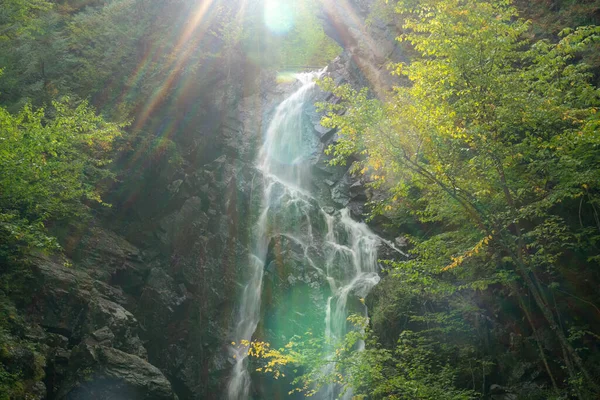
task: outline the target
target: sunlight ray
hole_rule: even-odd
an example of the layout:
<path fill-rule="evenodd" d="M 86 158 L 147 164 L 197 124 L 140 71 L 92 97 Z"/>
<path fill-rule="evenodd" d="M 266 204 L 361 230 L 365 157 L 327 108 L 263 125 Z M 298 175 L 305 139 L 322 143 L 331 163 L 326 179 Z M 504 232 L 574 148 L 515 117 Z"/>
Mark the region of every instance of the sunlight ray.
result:
<path fill-rule="evenodd" d="M 139 128 L 144 125 L 146 121 L 174 83 L 179 73 L 182 66 L 194 50 L 190 44 L 197 43 L 206 32 L 207 26 L 200 25 L 215 0 L 206 0 L 200 4 L 189 20 L 185 29 L 171 54 L 172 60 L 167 69 L 171 71 L 161 86 L 153 93 L 146 106 L 136 121 L 135 127 Z M 198 28 L 205 28 L 197 32 Z M 192 39 L 194 32 L 197 35 Z"/>

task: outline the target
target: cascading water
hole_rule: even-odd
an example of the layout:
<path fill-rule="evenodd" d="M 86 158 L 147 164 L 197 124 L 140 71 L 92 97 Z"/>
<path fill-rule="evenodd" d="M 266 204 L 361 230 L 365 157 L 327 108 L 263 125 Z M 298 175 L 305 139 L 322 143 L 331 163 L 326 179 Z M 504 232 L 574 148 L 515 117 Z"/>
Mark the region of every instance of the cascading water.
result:
<path fill-rule="evenodd" d="M 310 196 L 302 188 L 308 175 L 308 166 L 305 159 L 316 142 L 316 138 L 308 138 L 303 128 L 303 115 L 304 105 L 315 85 L 314 80 L 322 73 L 306 73 L 296 75 L 302 85 L 299 89 L 277 107 L 275 114 L 267 130 L 265 139 L 257 160 L 258 167 L 264 178 L 264 190 L 261 205 L 261 212 L 253 232 L 254 242 L 248 268 L 248 276 L 241 296 L 234 336 L 238 343 L 250 341 L 259 321 L 263 273 L 270 238 L 275 228 L 271 221 L 283 212 L 300 215 L 306 210 Z M 247 400 L 251 381 L 245 363 L 248 347 L 239 344 L 231 349 L 235 362 L 228 388 L 228 399 L 233 400 Z"/>
<path fill-rule="evenodd" d="M 264 272 L 271 241 L 275 238 L 283 238 L 297 248 L 302 264 L 315 271 L 325 286 L 327 293 L 320 306 L 324 314 L 320 329 L 328 338 L 341 339 L 347 331 L 348 302 L 352 299 L 352 311 L 366 313 L 366 307 L 357 299 L 364 298 L 378 281 L 377 247 L 383 241 L 370 231 L 365 224 L 353 221 L 347 209 L 328 215 L 311 193 L 311 164 L 322 149 L 311 123 L 307 121 L 305 111 L 313 102 L 312 97 L 316 91 L 314 79 L 322 75 L 322 71 L 295 75 L 301 84 L 300 88 L 278 106 L 266 132 L 265 140 L 258 156 L 257 165 L 263 177 L 264 183 L 259 216 L 253 232 L 254 241 L 251 254 L 242 284 L 243 288 L 237 313 L 231 352 L 234 364 L 227 390 L 228 400 L 246 400 L 249 396 L 251 380 L 247 367 L 247 347 L 240 343 L 251 340 L 259 323 Z M 339 389 L 332 385 L 320 391 L 316 397 L 325 400 L 334 399 Z M 301 316 L 304 309 L 293 310 Z"/>

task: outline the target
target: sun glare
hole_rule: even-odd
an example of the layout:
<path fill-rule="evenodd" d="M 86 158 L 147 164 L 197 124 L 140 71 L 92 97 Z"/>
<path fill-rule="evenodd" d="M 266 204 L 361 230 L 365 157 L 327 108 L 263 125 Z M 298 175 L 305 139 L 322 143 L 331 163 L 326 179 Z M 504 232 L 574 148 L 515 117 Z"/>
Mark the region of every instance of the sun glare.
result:
<path fill-rule="evenodd" d="M 264 6 L 264 20 L 267 27 L 269 29 L 276 34 L 285 34 L 294 26 L 294 12 L 291 6 L 286 2 L 279 0 L 266 0 Z"/>

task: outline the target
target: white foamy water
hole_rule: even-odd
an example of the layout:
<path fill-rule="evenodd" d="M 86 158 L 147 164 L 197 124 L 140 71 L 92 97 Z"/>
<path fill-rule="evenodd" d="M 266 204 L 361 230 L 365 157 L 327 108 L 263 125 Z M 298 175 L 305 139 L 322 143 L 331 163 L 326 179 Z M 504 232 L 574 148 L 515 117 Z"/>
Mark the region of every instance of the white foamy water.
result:
<path fill-rule="evenodd" d="M 312 195 L 310 188 L 312 162 L 321 148 L 310 122 L 306 121 L 305 110 L 318 90 L 314 82 L 324 71 L 295 75 L 302 85 L 278 106 L 266 132 L 263 145 L 260 150 L 256 164 L 264 179 L 264 185 L 258 219 L 252 233 L 253 240 L 252 249 L 242 281 L 242 289 L 236 314 L 236 322 L 233 337 L 236 344 L 230 348 L 234 364 L 227 389 L 227 399 L 232 400 L 245 400 L 249 398 L 252 383 L 247 365 L 247 348 L 239 344 L 243 341 L 251 341 L 260 320 L 260 313 L 264 271 L 269 243 L 273 237 L 284 237 L 302 250 L 306 266 L 315 270 L 330 290 L 322 308 L 325 318 L 321 331 L 325 336 L 334 340 L 343 338 L 347 331 L 348 303 L 350 299 L 364 298 L 379 281 L 377 257 L 377 248 L 383 241 L 364 224 L 353 220 L 348 210 L 344 209 L 331 215 L 324 212 L 319 203 Z M 331 386 L 320 391 L 314 398 L 324 400 L 332 400 L 339 392 L 339 388 Z M 360 311 L 366 316 L 366 307 L 361 304 Z M 356 300 L 352 312 L 356 312 Z M 349 391 L 344 398 L 351 396 Z M 314 254 L 320 254 L 316 260 Z"/>

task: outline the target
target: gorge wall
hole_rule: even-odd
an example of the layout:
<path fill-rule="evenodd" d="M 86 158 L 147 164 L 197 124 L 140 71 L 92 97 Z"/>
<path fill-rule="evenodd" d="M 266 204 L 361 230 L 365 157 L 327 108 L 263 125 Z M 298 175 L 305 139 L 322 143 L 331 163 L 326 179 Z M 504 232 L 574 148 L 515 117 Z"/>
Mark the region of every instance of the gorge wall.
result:
<path fill-rule="evenodd" d="M 30 274 L 19 278 L 24 283 L 12 300 L 17 309 L 5 308 L 2 313 L 11 317 L 11 335 L 18 338 L 21 344 L 7 350 L 3 357 L 15 368 L 23 368 L 24 393 L 31 399 L 221 399 L 233 363 L 227 350 L 231 335 L 233 314 L 239 283 L 248 259 L 250 235 L 255 216 L 252 191 L 257 189 L 255 159 L 267 123 L 278 104 L 297 87 L 295 82 L 277 85 L 275 73 L 253 65 L 239 52 L 230 61 L 227 74 L 219 67 L 205 73 L 209 77 L 163 105 L 167 119 L 184 121 L 172 137 L 184 160 L 176 165 L 169 162 L 167 149 L 139 174 L 131 155 L 119 159 L 120 181 L 109 193 L 110 210 L 99 210 L 92 221 L 67 227 L 65 255 L 51 257 L 33 254 L 29 259 Z M 366 32 L 357 24 L 369 10 L 357 7 L 352 29 L 346 29 L 347 20 L 329 19 L 335 25 L 327 28 L 347 50 L 329 66 L 328 73 L 336 82 L 364 86 L 374 79 L 381 88 L 385 59 L 395 51 L 381 24 L 373 28 L 377 35 L 365 48 L 357 42 Z M 348 207 L 355 219 L 360 219 L 370 194 L 364 189 L 364 182 L 350 175 L 347 167 L 331 167 L 321 150 L 335 140 L 335 132 L 319 126 L 320 115 L 308 108 L 304 118 L 310 120 L 321 151 L 313 165 L 314 186 L 322 203 L 332 210 Z M 301 266 L 302 253 L 289 256 L 300 261 L 297 266 L 276 266 L 265 274 L 266 303 L 262 314 L 294 288 L 294 282 L 304 283 L 312 277 Z M 321 92 L 316 101 L 334 100 Z M 289 242 L 284 252 L 299 252 Z M 384 53 L 369 54 L 368 49 L 385 49 Z M 268 329 L 261 325 L 258 335 Z"/>
<path fill-rule="evenodd" d="M 250 61 L 239 48 L 230 52 L 226 61 L 198 71 L 200 78 L 160 104 L 160 115 L 143 128 L 154 133 L 173 126 L 171 139 L 179 154 L 174 158 L 169 145 L 158 145 L 151 157 L 140 157 L 144 145 L 123 154 L 116 164 L 119 181 L 111 189 L 107 200 L 113 207 L 95 210 L 95 218 L 85 223 L 74 222 L 65 228 L 65 254 L 54 257 L 30 255 L 26 273 L 6 277 L 0 303 L 0 314 L 10 328 L 0 334 L 10 338 L 11 345 L 0 349 L 0 360 L 21 374 L 23 389 L 29 399 L 222 399 L 234 362 L 230 352 L 235 311 L 240 289 L 239 278 L 247 267 L 257 207 L 256 192 L 262 190 L 255 162 L 266 128 L 278 104 L 298 88 L 298 82 L 278 83 L 277 73 Z M 321 16 L 326 32 L 345 49 L 328 67 L 327 74 L 338 84 L 349 83 L 356 88 L 370 86 L 374 95 L 384 98 L 396 80 L 387 73 L 386 63 L 403 60 L 403 49 L 393 40 L 397 32 L 396 22 L 371 16 L 374 1 L 325 1 Z M 336 140 L 336 132 L 319 125 L 320 115 L 310 107 L 303 111 L 320 150 L 311 162 L 312 190 L 329 216 L 346 207 L 354 220 L 362 220 L 366 202 L 378 196 L 360 179 L 349 173 L 352 160 L 345 166 L 331 166 L 322 150 Z M 306 300 L 307 307 L 316 306 L 305 287 L 319 285 L 315 272 L 302 267 L 304 249 L 281 237 L 269 244 L 264 281 L 262 321 L 277 313 L 277 306 L 291 293 Z M 404 317 L 386 307 L 384 292 L 389 285 L 385 277 L 366 303 L 383 317 L 375 320 L 375 330 L 385 343 L 394 345 Z M 476 321 L 486 342 L 504 355 L 507 342 L 514 353 L 526 339 L 514 334 L 492 318 L 489 310 Z M 503 373 L 529 384 L 539 373 L 539 366 L 516 361 L 507 353 L 506 367 L 510 374 L 497 368 L 496 377 Z M 256 375 L 253 395 L 257 400 L 276 393 L 280 398 L 288 398 L 286 382 L 277 386 L 268 377 Z M 371 221 L 370 229 L 392 242 L 401 234 L 389 228 L 385 218 Z M 255 334 L 261 339 L 275 336 L 268 324 L 260 323 Z M 387 246 L 380 246 L 380 258 L 397 257 Z M 328 93 L 318 93 L 314 101 L 338 101 Z M 469 300 L 494 303 L 484 296 Z M 494 399 L 509 399 L 512 394 L 499 394 Z M 386 311 L 396 318 L 388 324 Z M 291 262 L 280 262 L 281 253 Z"/>

